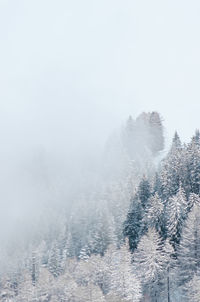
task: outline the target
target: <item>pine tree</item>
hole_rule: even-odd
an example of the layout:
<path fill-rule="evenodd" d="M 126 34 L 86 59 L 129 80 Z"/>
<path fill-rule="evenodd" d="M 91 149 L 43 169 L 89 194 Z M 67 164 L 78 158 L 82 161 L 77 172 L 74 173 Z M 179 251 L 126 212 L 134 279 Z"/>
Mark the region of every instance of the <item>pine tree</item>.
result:
<path fill-rule="evenodd" d="M 159 291 L 159 277 L 160 275 L 166 267 L 166 263 L 168 262 L 168 255 L 165 253 L 163 241 L 156 231 L 152 228 L 150 228 L 147 233 L 147 234 L 142 237 L 138 245 L 138 246 L 133 255 L 133 264 L 134 270 L 141 281 L 142 281 L 144 293 L 149 292 L 151 296 L 155 297 L 156 302 Z"/>
<path fill-rule="evenodd" d="M 184 292 L 186 292 L 187 296 L 187 301 L 198 302 L 200 301 L 200 276 L 194 275 L 194 277 L 186 284 L 184 288 Z"/>
<path fill-rule="evenodd" d="M 128 237 L 131 251 L 134 251 L 135 247 L 136 248 L 140 238 L 142 231 L 143 227 L 142 222 L 143 215 L 142 211 L 142 207 L 139 199 L 137 195 L 136 195 L 132 201 L 131 203 L 131 207 L 127 215 L 127 217 L 124 223 L 124 233 L 125 237 Z"/>
<path fill-rule="evenodd" d="M 189 196 L 189 193 L 193 193 L 198 194 L 200 193 L 200 146 L 199 142 L 197 138 L 197 133 L 192 139 L 190 144 L 187 146 L 186 155 L 186 173 L 185 182 L 186 192 Z"/>
<path fill-rule="evenodd" d="M 87 262 L 89 258 L 90 252 L 89 248 L 86 244 L 81 250 L 80 252 L 79 259 L 82 260 L 86 261 Z"/>
<path fill-rule="evenodd" d="M 152 112 L 149 117 L 149 124 L 150 138 L 151 136 L 150 143 L 150 148 L 152 151 L 153 155 L 157 155 L 158 153 L 159 152 L 163 150 L 164 146 L 164 142 L 163 129 L 162 120 L 158 112 Z"/>
<path fill-rule="evenodd" d="M 181 234 L 182 228 L 183 223 L 187 213 L 188 202 L 187 204 L 185 193 L 182 187 L 180 187 L 177 193 L 177 194 L 172 197 L 170 197 L 166 205 L 165 213 L 167 221 L 167 230 L 169 239 L 175 250 L 175 252 L 180 241 Z"/>
<path fill-rule="evenodd" d="M 171 148 L 167 156 L 162 163 L 161 168 L 161 172 L 162 194 L 162 198 L 166 200 L 170 197 L 176 194 L 178 190 L 181 183 L 182 175 L 182 155 L 183 151 L 181 142 L 177 132 L 176 132 L 173 139 Z"/>
<path fill-rule="evenodd" d="M 163 225 L 162 217 L 163 215 L 164 205 L 157 192 L 152 197 L 150 197 L 146 211 L 146 214 L 144 218 L 144 223 L 146 222 L 149 227 L 155 227 L 156 230 L 160 233 L 161 233 L 162 223 Z"/>
<path fill-rule="evenodd" d="M 120 249 L 114 249 L 112 255 L 110 270 L 110 275 L 111 291 L 112 291 L 118 294 L 123 300 L 124 301 L 132 301 L 139 302 L 141 298 L 141 285 L 135 274 L 133 273 L 132 262 L 132 257 L 130 252 L 129 249 L 128 241 L 126 241 L 126 245 L 125 243 Z"/>
<path fill-rule="evenodd" d="M 55 241 L 52 245 L 50 252 L 48 263 L 48 267 L 49 271 L 53 274 L 54 277 L 58 277 L 60 274 L 62 269 L 61 268 L 61 255 L 60 251 L 58 247 L 57 241 Z"/>
<path fill-rule="evenodd" d="M 151 195 L 151 190 L 149 182 L 145 176 L 144 176 L 139 185 L 138 190 L 138 194 L 142 207 L 145 208 L 147 204 L 148 200 Z"/>
<path fill-rule="evenodd" d="M 160 176 L 157 171 L 155 174 L 153 188 L 153 194 L 157 193 L 158 194 L 161 199 L 162 197 L 162 185 L 161 181 Z"/>
<path fill-rule="evenodd" d="M 178 252 L 179 275 L 179 284 L 182 285 L 186 282 L 192 279 L 195 273 L 200 272 L 200 206 L 195 203 L 192 209 L 189 214 L 182 231 L 182 237 L 180 242 L 180 246 Z"/>
<path fill-rule="evenodd" d="M 194 193 L 191 193 L 189 197 L 187 208 L 187 213 L 190 212 L 194 205 L 197 204 L 195 205 L 200 205 L 200 196 Z"/>
<path fill-rule="evenodd" d="M 131 159 L 135 158 L 136 154 L 136 148 L 134 142 L 137 138 L 137 134 L 135 121 L 133 120 L 132 116 L 129 116 L 128 120 L 127 120 L 125 128 L 123 130 L 122 137 L 122 141 L 126 151 L 130 159 L 131 157 Z"/>

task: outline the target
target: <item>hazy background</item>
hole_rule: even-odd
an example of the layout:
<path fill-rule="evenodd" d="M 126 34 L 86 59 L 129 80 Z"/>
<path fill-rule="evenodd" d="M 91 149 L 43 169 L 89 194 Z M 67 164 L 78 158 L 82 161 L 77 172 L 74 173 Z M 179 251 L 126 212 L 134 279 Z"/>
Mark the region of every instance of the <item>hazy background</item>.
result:
<path fill-rule="evenodd" d="M 184 140 L 188 141 L 196 128 L 200 128 L 199 110 L 200 106 L 200 34 L 200 1 L 162 1 L 104 0 L 98 1 L 78 0 L 23 0 L 0 0 L 0 82 L 0 183 L 1 224 L 4 230 L 5 221 L 12 229 L 11 221 L 16 218 L 20 219 L 22 209 L 31 213 L 35 206 L 35 201 L 43 200 L 44 187 L 39 188 L 26 176 L 34 174 L 34 168 L 40 162 L 45 165 L 43 158 L 49 157 L 51 164 L 50 175 L 54 175 L 54 166 L 65 167 L 72 175 L 83 159 L 95 157 L 102 148 L 105 141 L 111 132 L 116 128 L 131 114 L 135 117 L 142 111 L 159 111 L 163 117 L 168 142 L 176 128 Z M 26 209 L 27 199 L 32 206 Z M 49 178 L 49 168 L 47 163 L 47 173 Z M 45 177 L 41 176 L 42 182 Z"/>

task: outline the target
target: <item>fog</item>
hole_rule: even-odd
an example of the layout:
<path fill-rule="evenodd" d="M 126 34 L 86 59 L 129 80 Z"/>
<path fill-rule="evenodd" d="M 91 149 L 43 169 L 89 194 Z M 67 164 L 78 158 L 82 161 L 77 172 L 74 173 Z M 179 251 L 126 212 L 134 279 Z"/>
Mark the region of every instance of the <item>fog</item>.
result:
<path fill-rule="evenodd" d="M 0 179 L 1 183 L 0 196 L 1 212 L 0 216 L 1 236 L 12 236 L 17 230 L 31 228 L 43 209 L 40 205 L 49 205 L 49 200 L 55 202 L 65 201 L 70 202 L 68 186 L 73 183 L 73 190 L 80 181 L 82 170 L 93 171 L 98 174 L 98 164 L 106 141 L 110 134 L 121 126 L 131 113 L 134 118 L 141 112 L 158 110 L 164 119 L 167 147 L 174 131 L 178 130 L 183 140 L 187 141 L 199 126 L 200 93 L 199 89 L 200 65 L 199 54 L 200 50 L 199 29 L 200 24 L 199 13 L 200 5 L 198 1 L 169 1 L 165 3 L 158 1 L 79 1 L 46 1 L 20 1 L 0 0 L 0 34 L 1 38 L 0 59 L 0 77 L 1 81 L 0 98 L 0 164 L 1 168 Z"/>

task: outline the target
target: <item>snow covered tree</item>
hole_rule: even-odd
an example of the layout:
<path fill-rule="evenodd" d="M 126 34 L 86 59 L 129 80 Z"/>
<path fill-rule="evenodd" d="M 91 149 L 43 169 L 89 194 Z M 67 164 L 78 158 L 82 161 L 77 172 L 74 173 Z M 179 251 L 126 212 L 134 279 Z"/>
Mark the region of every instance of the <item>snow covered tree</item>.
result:
<path fill-rule="evenodd" d="M 15 290 L 15 288 L 13 288 L 12 283 L 9 277 L 7 276 L 3 276 L 5 277 L 1 277 L 0 288 L 0 301 L 4 302 L 8 301 L 12 301 L 16 295 L 17 294 Z"/>
<path fill-rule="evenodd" d="M 153 155 L 157 155 L 158 153 L 159 152 L 163 150 L 164 146 L 164 142 L 163 129 L 162 120 L 158 112 L 152 112 L 149 117 L 149 126 L 150 136 L 151 138 L 149 142 L 150 144 L 150 148 L 152 151 Z"/>
<path fill-rule="evenodd" d="M 33 283 L 31 275 L 26 271 L 25 271 L 23 275 L 23 279 L 20 283 L 19 285 L 19 289 L 16 301 L 19 302 L 30 302 L 35 300 L 33 300 L 36 296 L 36 287 Z"/>
<path fill-rule="evenodd" d="M 200 300 L 200 276 L 194 275 L 194 277 L 185 285 L 184 289 L 184 293 L 186 293 L 187 297 L 186 301 L 199 302 Z"/>
<path fill-rule="evenodd" d="M 182 187 L 180 187 L 177 193 L 177 194 L 172 197 L 171 196 L 167 202 L 165 212 L 167 223 L 167 232 L 171 242 L 175 250 L 176 250 L 177 246 L 178 243 L 179 245 L 181 234 L 182 226 L 187 213 L 188 201 L 187 203 L 185 193 Z"/>
<path fill-rule="evenodd" d="M 142 237 L 138 245 L 138 246 L 133 255 L 133 264 L 134 270 L 137 274 L 138 278 L 142 281 L 143 287 L 143 293 L 149 292 L 151 296 L 155 297 L 155 302 L 159 293 L 159 277 L 162 273 L 165 268 L 169 258 L 167 253 L 165 253 L 164 244 L 161 238 L 154 228 L 150 228 L 147 233 L 147 234 Z"/>
<path fill-rule="evenodd" d="M 167 156 L 164 160 L 161 165 L 161 172 L 160 177 L 162 185 L 162 198 L 166 200 L 167 199 L 172 196 L 176 194 L 178 190 L 181 183 L 182 175 L 182 162 L 183 160 L 182 155 L 183 151 L 181 142 L 177 132 L 176 132 L 173 139 L 171 148 Z"/>
<path fill-rule="evenodd" d="M 150 112 L 146 113 L 144 112 L 138 116 L 136 120 L 135 120 L 130 116 L 127 122 L 123 132 L 122 138 L 125 148 L 131 159 L 139 159 L 144 161 L 145 156 L 152 157 L 157 156 L 158 152 L 162 151 L 164 146 L 164 142 L 163 129 L 162 120 L 158 112 Z"/>
<path fill-rule="evenodd" d="M 180 242 L 180 246 L 178 252 L 179 275 L 179 284 L 181 285 L 190 280 L 191 280 L 195 273 L 200 272 L 200 206 L 195 203 L 192 209 L 189 214 L 182 231 L 182 237 Z"/>
<path fill-rule="evenodd" d="M 100 288 L 92 283 L 90 283 L 86 286 L 79 286 L 76 290 L 76 291 L 73 296 L 73 300 L 71 301 L 82 302 L 80 301 L 97 302 L 106 302 L 105 298 Z"/>
<path fill-rule="evenodd" d="M 138 194 L 142 207 L 145 208 L 147 204 L 148 200 L 151 195 L 151 191 L 149 182 L 147 178 L 145 177 L 144 176 L 140 183 L 138 189 Z"/>
<path fill-rule="evenodd" d="M 48 270 L 47 268 L 43 267 L 40 268 L 40 273 L 36 288 L 38 293 L 38 296 L 41 297 L 41 301 L 43 296 L 43 300 L 46 296 L 46 299 L 50 296 L 51 290 L 54 284 L 55 280 L 53 276 Z"/>
<path fill-rule="evenodd" d="M 50 288 L 48 290 L 49 295 L 50 293 L 50 297 L 49 301 L 47 298 L 47 301 L 57 302 L 58 301 L 79 301 L 78 299 L 76 300 L 76 294 L 78 291 L 78 286 L 76 282 L 73 277 L 68 273 L 63 274 L 65 275 L 61 275 L 56 278 L 50 285 L 49 283 Z"/>
<path fill-rule="evenodd" d="M 135 247 L 136 248 L 140 238 L 143 227 L 142 222 L 143 215 L 142 208 L 140 201 L 137 195 L 136 195 L 131 202 L 131 206 L 126 219 L 124 223 L 124 235 L 129 238 L 129 243 L 131 251 L 134 251 Z"/>
<path fill-rule="evenodd" d="M 79 259 L 81 260 L 88 261 L 90 255 L 90 251 L 88 246 L 86 245 L 84 246 L 83 247 L 80 252 Z"/>
<path fill-rule="evenodd" d="M 191 143 L 187 146 L 186 155 L 186 159 L 185 178 L 185 187 L 187 195 L 189 195 L 189 193 L 193 193 L 198 194 L 200 193 L 200 146 L 196 136 L 194 136 L 191 141 Z"/>
<path fill-rule="evenodd" d="M 161 181 L 160 176 L 157 171 L 155 174 L 154 180 L 153 178 L 154 182 L 153 183 L 153 194 L 157 193 L 159 196 L 160 197 L 162 197 L 162 185 Z"/>
<path fill-rule="evenodd" d="M 30 273 L 31 278 L 32 282 L 32 285 L 35 286 L 36 286 L 37 281 L 39 277 L 39 264 L 40 266 L 39 260 L 39 256 L 37 251 L 35 250 L 33 250 L 31 251 L 30 252 L 31 255 L 30 255 L 27 260 L 27 267 Z"/>
<path fill-rule="evenodd" d="M 57 277 L 61 272 L 61 256 L 60 251 L 58 247 L 58 243 L 55 241 L 52 245 L 49 256 L 48 264 L 48 268 L 51 273 L 52 273 L 54 277 Z"/>
<path fill-rule="evenodd" d="M 38 270 L 37 265 L 37 260 L 36 255 L 33 251 L 32 255 L 32 259 L 31 257 L 32 263 L 32 267 L 31 271 L 32 283 L 35 287 L 37 279 L 38 278 L 37 273 L 37 268 Z"/>
<path fill-rule="evenodd" d="M 155 229 L 159 232 L 161 232 L 162 225 L 163 223 L 162 218 L 164 207 L 164 205 L 157 192 L 156 194 L 151 197 L 150 197 L 146 211 L 146 213 L 144 219 L 144 223 L 146 222 L 149 227 L 155 227 Z"/>
<path fill-rule="evenodd" d="M 126 243 L 119 249 L 112 249 L 112 255 L 109 250 L 109 255 L 111 255 L 109 268 L 110 288 L 112 293 L 116 293 L 120 297 L 121 297 L 123 301 L 132 301 L 139 302 L 141 298 L 141 286 L 140 282 L 137 278 L 133 271 L 132 264 L 132 256 L 129 250 L 129 245 L 127 240 Z"/>
<path fill-rule="evenodd" d="M 90 283 L 88 282 L 92 282 L 94 281 L 95 269 L 95 264 L 92 260 L 91 262 L 91 258 L 85 258 L 81 260 L 77 263 L 77 264 L 74 276 L 75 276 L 75 281 L 76 279 L 77 284 L 81 285 L 86 286 Z"/>
<path fill-rule="evenodd" d="M 88 246 L 90 250 L 91 253 L 99 254 L 103 256 L 109 244 L 114 243 L 112 242 L 116 239 L 115 238 L 114 222 L 111 216 L 109 220 L 109 216 L 105 215 L 107 214 L 98 208 L 95 212 L 94 219 L 95 219 L 91 225 L 89 226 L 92 227 L 89 231 L 88 238 Z"/>
<path fill-rule="evenodd" d="M 200 205 L 200 196 L 194 193 L 191 193 L 189 197 L 187 209 L 187 213 L 191 211 L 191 210 L 195 204 L 198 205 Z"/>
<path fill-rule="evenodd" d="M 129 244 L 132 251 L 136 248 L 138 243 L 141 236 L 145 231 L 147 226 L 146 223 L 143 218 L 145 214 L 145 211 L 144 211 L 149 203 L 149 199 L 151 195 L 150 185 L 149 182 L 146 177 L 143 177 L 138 187 L 137 193 L 136 193 L 131 202 L 131 205 L 127 215 L 127 217 L 124 223 L 124 235 L 129 238 Z"/>

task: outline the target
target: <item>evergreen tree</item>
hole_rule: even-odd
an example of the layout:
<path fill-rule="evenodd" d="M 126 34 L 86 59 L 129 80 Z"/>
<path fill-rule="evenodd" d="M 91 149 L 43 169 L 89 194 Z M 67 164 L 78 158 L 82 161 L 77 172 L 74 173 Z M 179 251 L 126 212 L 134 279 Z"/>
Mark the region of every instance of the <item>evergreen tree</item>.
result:
<path fill-rule="evenodd" d="M 127 215 L 127 217 L 124 223 L 124 235 L 129 238 L 129 243 L 131 251 L 135 251 L 133 250 L 136 248 L 140 238 L 143 226 L 142 225 L 142 220 L 143 216 L 142 211 L 142 207 L 138 197 L 139 196 L 135 196 L 133 200 L 132 199 L 131 207 Z"/>
<path fill-rule="evenodd" d="M 187 213 L 190 212 L 194 205 L 197 204 L 195 205 L 200 205 L 200 196 L 194 193 L 191 193 L 189 197 L 187 208 Z"/>
<path fill-rule="evenodd" d="M 158 153 L 159 152 L 163 150 L 164 146 L 164 142 L 163 129 L 162 120 L 158 112 L 152 112 L 149 117 L 149 124 L 150 138 L 151 136 L 150 143 L 150 148 L 152 151 L 153 155 L 157 155 Z"/>
<path fill-rule="evenodd" d="M 158 194 L 161 199 L 162 197 L 162 185 L 161 181 L 160 176 L 157 171 L 155 174 L 153 186 L 153 194 L 157 193 Z"/>
<path fill-rule="evenodd" d="M 164 205 L 157 192 L 151 197 L 150 197 L 146 211 L 146 214 L 144 218 L 144 223 L 148 223 L 146 224 L 150 227 L 155 227 L 156 230 L 161 234 L 162 225 L 163 223 L 163 218 L 162 220 L 163 215 Z"/>
<path fill-rule="evenodd" d="M 167 231 L 169 239 L 175 250 L 175 252 L 180 241 L 182 228 L 183 223 L 187 213 L 188 202 L 187 204 L 185 193 L 182 187 L 180 187 L 177 193 L 177 194 L 172 197 L 170 197 L 166 205 L 165 213 L 167 222 Z"/>
<path fill-rule="evenodd" d="M 132 262 L 132 257 L 130 252 L 129 249 L 128 241 L 126 241 L 126 244 L 122 245 L 120 249 L 116 249 L 116 248 L 112 250 L 112 254 L 109 278 L 110 276 L 110 285 L 111 291 L 116 293 L 121 297 L 123 301 L 132 301 L 139 302 L 141 298 L 141 285 L 135 274 L 133 273 Z"/>
<path fill-rule="evenodd" d="M 198 302 L 200 301 L 200 276 L 194 275 L 194 277 L 188 282 L 184 288 L 184 294 L 186 291 L 187 297 L 187 301 Z"/>
<path fill-rule="evenodd" d="M 200 273 L 200 206 L 195 203 L 192 209 L 189 214 L 182 231 L 182 235 L 180 243 L 180 247 L 178 251 L 179 276 L 179 284 L 181 285 L 190 280 L 191 280 L 195 273 Z"/>
<path fill-rule="evenodd" d="M 187 196 L 191 193 L 200 194 L 200 145 L 196 135 L 192 138 L 192 139 L 190 144 L 187 146 L 186 155 L 186 171 L 185 184 Z"/>
<path fill-rule="evenodd" d="M 137 275 L 142 282 L 143 286 L 143 294 L 148 293 L 156 299 L 152 301 L 156 301 L 159 294 L 159 277 L 162 273 L 165 268 L 168 261 L 168 255 L 165 251 L 163 242 L 161 238 L 154 228 L 150 228 L 147 233 L 147 234 L 142 237 L 138 245 L 138 246 L 133 255 L 133 263 L 134 271 L 137 272 Z"/>
<path fill-rule="evenodd" d="M 60 250 L 59 250 L 57 241 L 55 241 L 52 245 L 49 256 L 48 264 L 48 268 L 51 273 L 52 273 L 54 277 L 58 277 L 60 274 L 62 270 L 61 266 L 62 260 Z"/>
<path fill-rule="evenodd" d="M 176 132 L 173 139 L 171 148 L 166 158 L 162 163 L 161 168 L 161 172 L 162 194 L 162 198 L 166 200 L 170 197 L 176 194 L 178 190 L 181 183 L 182 175 L 182 159 L 183 161 L 182 155 L 183 151 L 181 142 L 177 132 Z"/>
<path fill-rule="evenodd" d="M 145 208 L 147 204 L 148 200 L 151 195 L 151 190 L 150 185 L 148 179 L 144 176 L 139 185 L 138 190 L 138 194 L 142 207 Z"/>
<path fill-rule="evenodd" d="M 196 128 L 195 134 L 193 138 L 194 139 L 196 144 L 199 145 L 200 145 L 200 131 L 197 129 Z"/>

